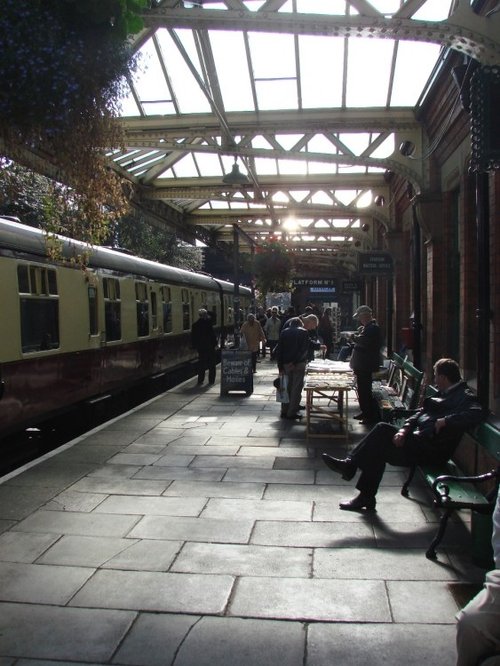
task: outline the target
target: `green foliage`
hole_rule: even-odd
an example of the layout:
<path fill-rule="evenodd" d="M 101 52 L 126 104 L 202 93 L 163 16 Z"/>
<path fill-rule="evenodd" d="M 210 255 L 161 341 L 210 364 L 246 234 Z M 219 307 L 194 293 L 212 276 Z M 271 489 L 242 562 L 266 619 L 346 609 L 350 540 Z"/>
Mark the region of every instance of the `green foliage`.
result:
<path fill-rule="evenodd" d="M 98 245 L 108 232 L 106 227 L 125 211 L 126 201 L 122 191 L 120 178 L 108 168 L 101 150 L 123 145 L 122 136 L 115 119 L 118 113 L 117 103 L 123 88 L 125 77 L 135 66 L 126 36 L 141 29 L 143 23 L 138 13 L 148 5 L 147 0 L 17 0 L 3 0 L 0 15 L 0 32 L 3 41 L 0 62 L 0 138 L 3 142 L 5 154 L 17 161 L 29 164 L 26 150 L 40 154 L 59 169 L 61 181 L 72 188 L 72 198 L 62 189 L 55 188 L 53 194 L 61 197 L 63 227 L 54 229 L 68 236 L 67 221 L 75 221 L 69 227 L 81 227 L 73 236 Z M 52 202 L 47 204 L 48 215 L 54 223 L 58 214 Z"/>
<path fill-rule="evenodd" d="M 277 242 L 272 242 L 261 248 L 255 253 L 253 270 L 256 281 L 256 287 L 262 294 L 264 298 L 267 293 L 272 292 L 279 292 L 290 291 L 293 266 L 292 258 L 285 247 Z"/>
<path fill-rule="evenodd" d="M 101 224 L 99 220 L 96 224 L 82 224 L 79 202 L 79 195 L 70 189 L 9 160 L 0 157 L 0 215 L 17 216 L 22 223 L 45 230 L 49 235 L 48 249 L 53 256 L 57 256 L 57 245 L 49 239 L 56 233 L 97 245 L 117 246 L 128 250 L 138 256 L 188 270 L 200 270 L 202 266 L 202 254 L 200 249 L 180 243 L 175 235 L 165 230 L 152 226 L 140 212 L 133 212 L 121 218 L 117 218 L 110 226 Z M 84 262 L 86 257 L 81 257 L 79 262 Z"/>

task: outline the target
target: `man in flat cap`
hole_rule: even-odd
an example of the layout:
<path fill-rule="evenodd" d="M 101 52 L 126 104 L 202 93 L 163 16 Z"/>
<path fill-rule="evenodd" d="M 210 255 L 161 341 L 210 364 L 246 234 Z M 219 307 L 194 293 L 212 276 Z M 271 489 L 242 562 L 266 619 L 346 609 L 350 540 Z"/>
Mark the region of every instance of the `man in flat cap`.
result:
<path fill-rule="evenodd" d="M 360 327 L 353 337 L 354 343 L 350 365 L 356 377 L 360 414 L 354 416 L 366 425 L 372 425 L 379 420 L 378 409 L 372 394 L 372 374 L 380 368 L 380 352 L 382 344 L 382 340 L 380 328 L 373 317 L 371 308 L 366 305 L 360 305 L 352 316 L 359 321 Z"/>

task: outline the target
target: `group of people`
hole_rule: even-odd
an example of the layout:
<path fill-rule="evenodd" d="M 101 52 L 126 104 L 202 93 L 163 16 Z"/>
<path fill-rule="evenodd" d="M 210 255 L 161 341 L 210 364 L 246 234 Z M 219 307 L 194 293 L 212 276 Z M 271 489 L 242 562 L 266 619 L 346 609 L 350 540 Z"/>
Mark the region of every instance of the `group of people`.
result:
<path fill-rule="evenodd" d="M 354 448 L 346 458 L 336 458 L 325 452 L 322 458 L 327 467 L 349 482 L 360 472 L 356 485 L 359 494 L 339 504 L 341 511 L 375 511 L 377 493 L 387 464 L 404 467 L 433 463 L 441 465 L 451 458 L 465 430 L 479 424 L 484 418 L 484 409 L 475 394 L 462 379 L 457 361 L 443 357 L 433 365 L 434 383 L 440 393 L 424 400 L 422 407 L 399 427 L 383 422 L 376 423 Z M 281 417 L 294 421 L 300 418 L 300 402 L 307 362 L 313 359 L 315 350 L 327 351 L 328 345 L 318 334 L 320 319 L 310 311 L 300 316 L 291 316 L 283 323 L 276 308 L 273 308 L 263 327 L 255 314 L 249 314 L 240 331 L 252 355 L 252 366 L 254 370 L 261 343 L 268 344 L 272 359 L 276 359 L 281 377 L 286 377 L 289 402 L 281 403 Z M 494 513 L 493 545 L 495 568 L 487 574 L 484 588 L 457 616 L 457 666 L 500 665 L 500 495 Z M 350 365 L 355 375 L 361 412 L 357 416 L 363 424 L 370 425 L 378 419 L 371 389 L 372 373 L 379 368 L 382 339 L 380 330 L 368 306 L 362 304 L 353 315 L 361 323 L 354 337 Z M 198 321 L 192 326 L 192 343 L 199 355 L 198 385 L 203 383 L 207 368 L 209 383 L 215 382 L 215 350 L 217 341 L 210 317 L 206 310 L 200 309 Z"/>

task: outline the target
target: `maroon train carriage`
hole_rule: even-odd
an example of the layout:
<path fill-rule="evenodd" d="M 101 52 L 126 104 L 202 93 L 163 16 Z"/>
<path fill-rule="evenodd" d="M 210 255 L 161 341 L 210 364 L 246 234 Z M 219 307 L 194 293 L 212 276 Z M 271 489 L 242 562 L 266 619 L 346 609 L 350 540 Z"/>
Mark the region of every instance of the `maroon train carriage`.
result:
<path fill-rule="evenodd" d="M 195 360 L 196 353 L 190 346 L 190 330 L 199 308 L 204 307 L 212 313 L 220 340 L 233 331 L 233 284 L 209 276 L 171 267 L 105 248 L 92 248 L 89 263 L 85 269 L 70 259 L 89 249 L 85 244 L 59 236 L 63 260 L 55 261 L 48 256 L 46 236 L 43 231 L 0 217 L 0 289 L 2 306 L 0 360 L 0 436 L 35 425 L 82 402 L 111 394 L 146 378 L 169 372 Z M 246 314 L 251 302 L 251 289 L 240 287 L 240 306 Z"/>

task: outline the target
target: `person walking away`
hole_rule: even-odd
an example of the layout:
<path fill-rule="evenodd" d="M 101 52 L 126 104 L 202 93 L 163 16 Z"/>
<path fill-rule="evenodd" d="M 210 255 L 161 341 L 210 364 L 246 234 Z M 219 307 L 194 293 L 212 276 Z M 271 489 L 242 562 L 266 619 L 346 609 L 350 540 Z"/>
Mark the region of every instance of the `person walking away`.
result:
<path fill-rule="evenodd" d="M 457 615 L 457 634 L 456 638 L 457 652 L 457 666 L 475 666 L 480 663 L 486 666 L 498 666 L 500 662 L 500 494 L 497 486 L 497 495 L 496 504 L 493 516 L 493 528 L 492 543 L 495 568 L 486 574 L 484 587 Z"/>
<path fill-rule="evenodd" d="M 267 320 L 263 329 L 266 337 L 270 352 L 270 357 L 271 361 L 275 360 L 275 349 L 278 342 L 281 330 L 282 324 L 281 320 L 278 315 L 278 309 L 274 306 L 271 311 L 271 316 Z"/>
<path fill-rule="evenodd" d="M 321 339 L 326 347 L 325 354 L 325 358 L 330 358 L 333 352 L 334 343 L 333 336 L 333 325 L 331 317 L 332 308 L 326 308 L 324 312 L 319 321 L 318 330 L 318 334 Z"/>
<path fill-rule="evenodd" d="M 266 313 L 262 307 L 259 307 L 255 315 L 256 319 L 260 324 L 263 330 L 265 330 L 265 325 L 268 319 L 268 317 Z M 258 355 L 261 355 L 264 359 L 266 356 L 266 343 L 264 342 L 259 345 L 259 350 Z"/>
<path fill-rule="evenodd" d="M 372 394 L 372 375 L 380 366 L 380 357 L 382 341 L 380 328 L 373 317 L 371 308 L 366 305 L 360 305 L 352 317 L 358 319 L 361 326 L 353 337 L 354 345 L 350 361 L 350 365 L 356 377 L 357 390 L 360 409 L 360 413 L 354 417 L 366 425 L 372 425 L 379 420 L 378 409 Z"/>
<path fill-rule="evenodd" d="M 255 373 L 258 353 L 261 342 L 265 345 L 266 339 L 263 329 L 253 313 L 248 313 L 246 322 L 241 326 L 240 334 L 244 337 L 247 348 L 251 353 L 252 372 Z"/>
<path fill-rule="evenodd" d="M 444 358 L 437 361 L 434 366 L 435 384 L 439 391 L 439 395 L 426 398 L 421 409 L 407 419 L 402 428 L 383 422 L 378 423 L 359 443 L 345 459 L 337 459 L 326 453 L 321 454 L 323 461 L 329 468 L 338 473 L 346 480 L 352 480 L 359 468 L 362 472 L 355 486 L 360 491 L 357 497 L 340 503 L 340 508 L 346 510 L 375 509 L 377 492 L 385 470 L 386 463 L 396 466 L 408 467 L 413 465 L 430 464 L 442 465 L 451 458 L 465 430 L 479 424 L 484 418 L 483 409 L 477 397 L 461 378 L 459 367 L 454 359 Z"/>
<path fill-rule="evenodd" d="M 277 360 L 280 376 L 286 376 L 288 381 L 289 402 L 281 404 L 281 417 L 293 420 L 302 418 L 298 413 L 300 406 L 301 393 L 303 388 L 305 371 L 309 346 L 309 333 L 302 325 L 300 317 L 295 317 L 289 320 L 289 326 L 282 330 L 278 343 Z"/>
<path fill-rule="evenodd" d="M 198 385 L 203 385 L 206 370 L 208 370 L 208 380 L 209 384 L 214 384 L 216 375 L 216 357 L 217 337 L 213 327 L 212 319 L 206 309 L 202 308 L 198 310 L 199 319 L 192 324 L 191 333 L 191 344 L 192 348 L 196 349 L 198 354 Z"/>

